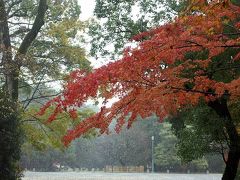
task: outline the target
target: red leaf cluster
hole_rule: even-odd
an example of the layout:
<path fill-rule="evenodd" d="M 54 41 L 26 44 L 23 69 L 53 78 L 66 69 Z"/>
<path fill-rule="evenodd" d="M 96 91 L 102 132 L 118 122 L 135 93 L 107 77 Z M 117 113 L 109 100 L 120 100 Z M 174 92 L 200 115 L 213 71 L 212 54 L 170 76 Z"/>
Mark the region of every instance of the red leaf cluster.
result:
<path fill-rule="evenodd" d="M 214 0 L 207 5 L 198 0 L 194 7 L 198 6 L 199 11 L 194 13 L 179 17 L 172 23 L 169 23 L 147 32 L 140 34 L 132 39 L 137 40 L 144 38 L 145 40 L 139 44 L 137 48 L 129 48 L 125 50 L 124 57 L 117 61 L 101 67 L 89 73 L 78 70 L 71 73 L 69 82 L 67 83 L 63 94 L 49 102 L 41 109 L 42 113 L 50 106 L 54 104 L 56 108 L 53 115 L 49 117 L 49 121 L 53 121 L 57 114 L 64 110 L 68 110 L 81 106 L 90 98 L 94 98 L 103 97 L 106 102 L 114 97 L 118 97 L 119 101 L 115 102 L 110 108 L 104 106 L 99 113 L 82 121 L 75 129 L 69 131 L 67 135 L 63 139 L 66 145 L 76 138 L 94 128 L 99 129 L 101 133 L 108 132 L 108 128 L 113 119 L 117 119 L 116 132 L 120 131 L 122 127 L 127 122 L 129 128 L 137 116 L 147 117 L 154 113 L 162 120 L 170 114 L 174 114 L 180 109 L 190 105 L 196 105 L 201 98 L 207 101 L 212 101 L 227 93 L 233 101 L 240 97 L 240 80 L 238 75 L 230 82 L 220 82 L 212 78 L 209 74 L 209 67 L 216 59 L 216 57 L 230 48 L 234 48 L 239 51 L 240 43 L 239 33 L 236 39 L 224 34 L 224 27 L 229 23 L 233 24 L 234 31 L 239 32 L 239 20 L 240 8 L 231 4 L 229 0 L 222 1 Z M 186 58 L 186 53 L 207 52 L 207 58 L 191 59 Z M 239 60 L 239 53 L 231 55 L 234 60 Z M 72 117 L 76 118 L 76 111 L 70 111 Z M 232 58 L 226 58 L 226 61 L 232 62 Z M 192 87 L 186 87 L 186 84 L 191 84 Z"/>

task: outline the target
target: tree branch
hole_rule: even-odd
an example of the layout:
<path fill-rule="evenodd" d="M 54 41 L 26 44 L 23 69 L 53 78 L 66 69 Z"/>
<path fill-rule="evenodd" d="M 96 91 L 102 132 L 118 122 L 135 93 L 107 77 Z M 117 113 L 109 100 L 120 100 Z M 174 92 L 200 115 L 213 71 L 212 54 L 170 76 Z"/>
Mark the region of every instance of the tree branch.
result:
<path fill-rule="evenodd" d="M 58 81 L 62 81 L 65 79 L 55 79 L 53 80 L 41 81 L 40 84 L 44 84 Z M 23 88 L 31 86 L 30 87 L 33 85 L 36 85 L 40 82 L 34 82 L 36 83 L 26 84 L 28 85 L 19 86 L 19 88 Z"/>
<path fill-rule="evenodd" d="M 12 2 L 8 7 L 7 12 L 7 16 L 9 14 L 13 6 L 20 4 L 22 1 L 23 0 L 19 0 Z"/>
<path fill-rule="evenodd" d="M 9 24 L 16 25 L 23 25 L 32 26 L 33 24 L 32 23 L 20 22 L 16 22 L 8 21 Z"/>
<path fill-rule="evenodd" d="M 177 87 L 172 87 L 172 86 L 169 88 L 173 89 L 183 91 L 189 92 L 198 93 L 206 95 L 217 95 L 217 94 L 213 92 L 209 92 L 197 90 L 183 88 Z"/>
<path fill-rule="evenodd" d="M 21 101 L 23 103 L 29 101 L 36 100 L 34 99 L 48 98 L 57 96 L 61 94 L 63 92 L 59 92 L 59 93 L 51 95 L 39 96 L 26 99 Z"/>
<path fill-rule="evenodd" d="M 44 74 L 43 74 L 40 80 L 36 86 L 34 92 L 33 91 L 32 95 L 30 99 L 32 99 L 26 102 L 28 103 L 24 106 L 24 110 L 27 109 L 27 108 L 33 99 L 40 85 L 43 78 L 44 78 Z"/>
<path fill-rule="evenodd" d="M 27 15 L 26 13 L 21 13 L 23 14 L 20 13 L 22 9 L 18 9 L 15 11 L 9 15 L 8 14 L 8 19 L 9 19 L 15 16 L 16 17 L 28 16 Z"/>
<path fill-rule="evenodd" d="M 35 39 L 41 28 L 44 24 L 44 18 L 47 8 L 47 0 L 40 0 L 39 3 L 37 16 L 36 17 L 32 27 L 28 34 L 26 35 L 21 44 L 18 50 L 18 54 L 26 54 L 28 49 L 33 41 Z"/>
<path fill-rule="evenodd" d="M 17 30 L 10 35 L 11 38 L 13 38 L 20 34 L 22 34 L 27 32 L 31 29 L 25 28 L 21 28 Z"/>

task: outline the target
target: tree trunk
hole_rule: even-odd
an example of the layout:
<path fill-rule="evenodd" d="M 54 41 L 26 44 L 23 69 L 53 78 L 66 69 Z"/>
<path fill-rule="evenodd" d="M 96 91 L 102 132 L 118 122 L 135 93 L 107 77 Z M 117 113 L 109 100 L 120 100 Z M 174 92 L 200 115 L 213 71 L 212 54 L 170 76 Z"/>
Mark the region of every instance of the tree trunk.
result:
<path fill-rule="evenodd" d="M 240 138 L 237 132 L 235 124 L 233 123 L 231 115 L 228 109 L 227 102 L 227 98 L 225 97 L 222 98 L 208 103 L 208 106 L 214 109 L 219 116 L 219 117 L 223 119 L 225 123 L 225 130 L 227 134 L 229 141 L 229 150 L 225 169 L 223 175 L 222 180 L 234 180 L 236 176 L 237 171 L 240 157 Z"/>
<path fill-rule="evenodd" d="M 46 12 L 47 8 L 47 0 L 39 0 L 38 12 L 32 27 L 30 31 L 26 35 L 21 43 L 19 48 L 15 57 L 12 55 L 12 51 L 10 35 L 10 31 L 8 25 L 8 16 L 5 7 L 5 0 L 0 0 L 0 55 L 1 53 L 0 61 L 0 65 L 3 69 L 2 74 L 4 74 L 5 79 L 4 92 L 0 94 L 1 103 L 0 106 L 0 172 L 0 179 L 13 180 L 18 179 L 19 174 L 19 170 L 18 163 L 20 158 L 21 146 L 21 130 L 19 122 L 20 118 L 19 118 L 17 102 L 18 102 L 18 94 L 19 72 L 22 64 L 21 61 L 22 61 L 21 57 L 26 54 L 28 50 L 44 23 L 44 16 Z"/>
<path fill-rule="evenodd" d="M 240 154 L 239 155 L 239 150 L 238 150 L 234 147 L 230 147 L 230 149 L 228 153 L 228 158 L 226 164 L 225 170 L 223 175 L 222 180 L 234 180 L 234 179 L 236 176 L 237 171 L 239 162 Z"/>
<path fill-rule="evenodd" d="M 5 10 L 5 4 L 3 0 L 0 0 L 0 24 L 1 30 L 0 28 L 1 38 L 1 48 L 0 50 L 2 55 L 1 64 L 3 67 L 3 73 L 5 77 L 5 85 L 4 89 L 7 91 L 10 96 L 11 97 L 12 97 L 13 87 L 14 83 L 12 81 L 13 77 L 12 73 L 15 68 L 15 66 L 12 62 L 12 53 L 10 37 L 9 33 L 9 29 L 7 19 L 7 14 Z"/>
<path fill-rule="evenodd" d="M 39 3 L 37 15 L 34 21 L 33 25 L 31 29 L 26 35 L 21 43 L 16 55 L 14 59 L 12 55 L 11 45 L 11 41 L 9 32 L 8 21 L 7 13 L 5 9 L 5 4 L 3 0 L 0 0 L 0 43 L 1 41 L 0 47 L 0 51 L 2 54 L 2 61 L 1 63 L 4 68 L 4 72 L 6 82 L 5 85 L 5 90 L 9 93 L 10 97 L 13 101 L 13 102 L 17 102 L 18 100 L 18 94 L 19 72 L 22 65 L 22 56 L 26 54 L 33 41 L 34 41 L 38 34 L 41 28 L 44 24 L 44 17 L 47 10 L 47 0 L 40 0 Z"/>

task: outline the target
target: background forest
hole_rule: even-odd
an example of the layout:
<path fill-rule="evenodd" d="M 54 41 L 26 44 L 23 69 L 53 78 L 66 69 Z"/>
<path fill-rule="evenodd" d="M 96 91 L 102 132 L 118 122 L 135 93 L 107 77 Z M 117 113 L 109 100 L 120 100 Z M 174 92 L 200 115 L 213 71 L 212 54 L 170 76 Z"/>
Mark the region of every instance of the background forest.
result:
<path fill-rule="evenodd" d="M 114 166 L 144 166 L 146 171 L 151 171 L 151 163 L 152 159 L 151 148 L 151 136 L 155 137 L 154 143 L 155 143 L 154 153 L 155 165 L 155 170 L 158 172 L 167 172 L 168 169 L 171 172 L 176 172 L 187 173 L 188 171 L 193 172 L 206 172 L 207 170 L 213 173 L 218 173 L 222 171 L 224 166 L 220 153 L 216 153 L 210 152 L 200 159 L 189 162 L 183 162 L 178 154 L 180 143 L 171 128 L 171 123 L 159 123 L 156 117 L 152 117 L 147 119 L 137 121 L 131 129 L 125 129 L 118 134 L 114 133 L 114 129 L 112 134 L 98 137 L 91 136 L 75 140 L 67 149 L 59 149 L 47 148 L 41 151 L 33 147 L 29 144 L 25 144 L 23 147 L 23 151 L 21 161 L 22 166 L 29 170 L 42 171 L 59 171 L 60 169 L 56 168 L 56 163 L 65 166 L 61 170 L 67 170 L 68 168 L 77 169 L 86 169 L 90 170 L 95 169 L 104 170 L 105 167 L 109 165 Z M 192 142 L 189 146 L 193 146 Z M 186 138 L 185 140 L 192 140 Z"/>

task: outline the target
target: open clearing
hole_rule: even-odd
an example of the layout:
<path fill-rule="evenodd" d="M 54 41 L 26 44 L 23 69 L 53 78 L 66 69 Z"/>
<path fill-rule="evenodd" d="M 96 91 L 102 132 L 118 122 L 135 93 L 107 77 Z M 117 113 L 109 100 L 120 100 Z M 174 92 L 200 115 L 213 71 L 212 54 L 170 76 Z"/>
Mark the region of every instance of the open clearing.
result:
<path fill-rule="evenodd" d="M 93 172 L 26 172 L 24 177 L 23 180 L 220 180 L 221 178 L 221 174 L 165 174 L 155 173 L 157 174 L 143 173 L 115 173 Z"/>

